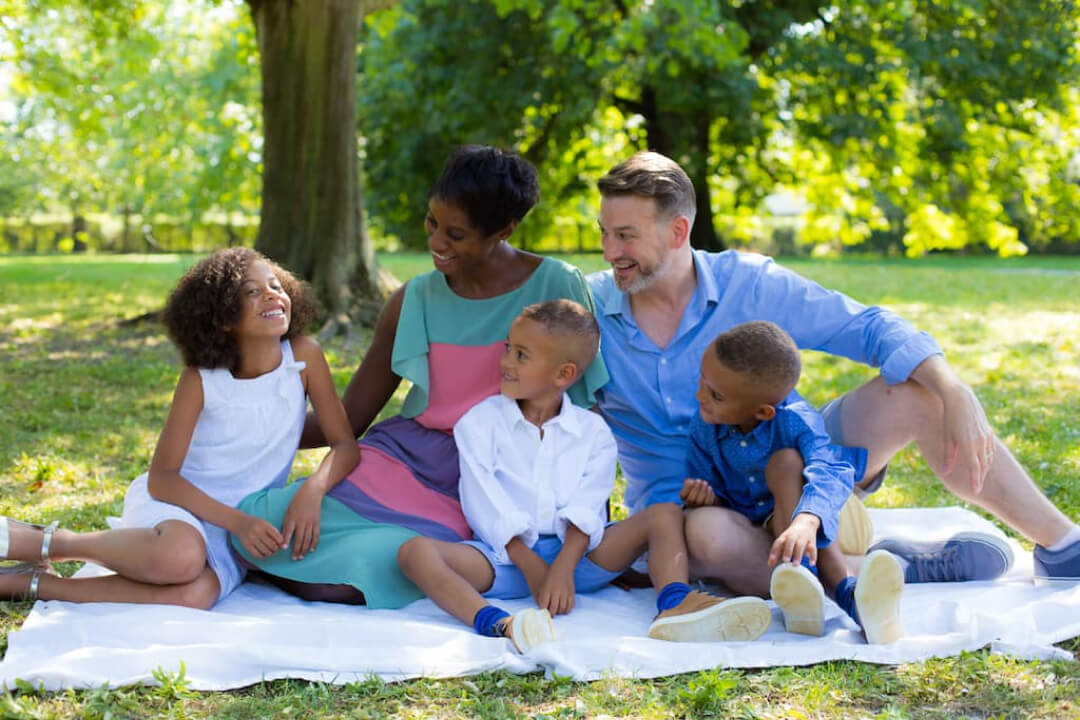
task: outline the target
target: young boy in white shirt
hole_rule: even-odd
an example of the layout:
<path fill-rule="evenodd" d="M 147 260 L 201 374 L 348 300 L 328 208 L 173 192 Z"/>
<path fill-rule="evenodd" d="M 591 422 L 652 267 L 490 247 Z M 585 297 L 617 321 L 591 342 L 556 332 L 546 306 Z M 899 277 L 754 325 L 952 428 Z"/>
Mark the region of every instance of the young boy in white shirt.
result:
<path fill-rule="evenodd" d="M 500 394 L 486 399 L 466 413 L 453 428 L 461 465 L 460 497 L 464 513 L 476 539 L 453 544 L 419 536 L 402 545 L 398 557 L 403 572 L 442 608 L 484 635 L 509 637 L 520 653 L 555 637 L 550 615 L 571 612 L 576 592 L 591 592 L 606 586 L 648 548 L 649 575 L 658 593 L 658 615 L 649 629 L 649 637 L 675 641 L 754 640 L 766 630 L 772 617 L 766 602 L 754 597 L 725 598 L 689 588 L 682 510 L 673 504 L 659 504 L 618 523 L 607 525 L 606 504 L 614 486 L 616 447 L 611 431 L 599 415 L 573 405 L 565 392 L 597 356 L 600 335 L 595 318 L 582 305 L 565 299 L 527 306 L 512 324 L 502 361 Z M 512 615 L 487 601 L 531 596 L 539 606 Z"/>

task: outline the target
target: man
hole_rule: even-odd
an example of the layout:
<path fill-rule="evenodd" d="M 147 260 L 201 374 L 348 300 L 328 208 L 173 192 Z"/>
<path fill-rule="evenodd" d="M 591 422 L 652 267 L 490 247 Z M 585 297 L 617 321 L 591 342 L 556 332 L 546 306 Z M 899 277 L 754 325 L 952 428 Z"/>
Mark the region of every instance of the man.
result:
<path fill-rule="evenodd" d="M 598 184 L 602 197 L 600 220 L 604 257 L 613 269 L 589 276 L 611 381 L 598 394 L 600 410 L 617 438 L 620 464 L 627 481 L 626 499 L 632 513 L 656 502 L 678 502 L 684 479 L 688 427 L 697 409 L 695 399 L 703 350 L 718 333 L 744 321 L 769 320 L 784 328 L 801 348 L 821 350 L 882 369 L 879 377 L 829 403 L 822 411 L 833 442 L 868 449 L 867 475 L 856 488 L 860 494 L 875 491 L 892 456 L 914 440 L 934 472 L 952 493 L 989 511 L 1035 542 L 1036 577 L 1076 579 L 1080 574 L 1080 529 L 1049 502 L 993 432 L 973 391 L 951 370 L 935 341 L 889 311 L 861 304 L 780 267 L 764 256 L 734 252 L 710 253 L 692 250 L 688 242 L 696 207 L 693 185 L 674 160 L 645 151 L 614 167 Z M 767 595 L 769 574 L 766 564 L 747 560 L 768 557 L 768 534 L 728 508 L 707 506 L 688 513 L 686 530 L 693 574 L 722 579 L 733 591 Z M 1005 572 L 1012 560 L 1008 548 L 991 535 L 964 533 L 944 543 L 879 542 L 903 561 L 906 581 L 991 579 Z"/>

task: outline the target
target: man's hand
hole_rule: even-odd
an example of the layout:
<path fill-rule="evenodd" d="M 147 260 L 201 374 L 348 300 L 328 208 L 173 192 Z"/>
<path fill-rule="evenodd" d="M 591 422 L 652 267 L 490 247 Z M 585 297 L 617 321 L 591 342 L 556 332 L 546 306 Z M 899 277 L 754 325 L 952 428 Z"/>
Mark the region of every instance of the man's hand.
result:
<path fill-rule="evenodd" d="M 779 562 L 801 563 L 803 555 L 809 556 L 811 565 L 816 565 L 817 555 L 816 539 L 818 530 L 820 526 L 820 519 L 815 515 L 808 513 L 798 513 L 787 528 L 777 537 L 772 546 L 768 560 L 769 567 L 774 567 Z"/>
<path fill-rule="evenodd" d="M 943 403 L 944 456 L 943 475 L 947 477 L 958 471 L 965 473 L 973 493 L 980 493 L 987 475 L 993 462 L 996 440 L 984 410 L 972 390 L 965 384 L 958 380 L 940 395 Z"/>
<path fill-rule="evenodd" d="M 680 493 L 680 498 L 683 502 L 685 507 L 690 508 L 716 505 L 716 498 L 715 493 L 707 481 L 695 478 L 686 478 L 682 489 Z"/>
<path fill-rule="evenodd" d="M 321 504 L 324 493 L 313 484 L 305 482 L 295 494 L 287 509 L 282 526 L 282 532 L 285 546 L 292 542 L 292 560 L 302 560 L 306 554 L 315 550 L 318 543 L 320 531 Z"/>

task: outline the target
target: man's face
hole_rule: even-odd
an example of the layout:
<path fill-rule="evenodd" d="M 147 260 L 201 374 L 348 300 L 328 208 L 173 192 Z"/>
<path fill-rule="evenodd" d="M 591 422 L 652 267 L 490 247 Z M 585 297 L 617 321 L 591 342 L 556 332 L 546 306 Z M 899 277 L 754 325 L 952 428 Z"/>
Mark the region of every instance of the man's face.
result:
<path fill-rule="evenodd" d="M 620 290 L 632 294 L 645 290 L 664 274 L 671 265 L 674 258 L 670 241 L 673 235 L 672 224 L 674 220 L 658 219 L 655 202 L 652 198 L 631 195 L 602 197 L 599 221 L 604 258 L 612 266 L 616 285 Z"/>

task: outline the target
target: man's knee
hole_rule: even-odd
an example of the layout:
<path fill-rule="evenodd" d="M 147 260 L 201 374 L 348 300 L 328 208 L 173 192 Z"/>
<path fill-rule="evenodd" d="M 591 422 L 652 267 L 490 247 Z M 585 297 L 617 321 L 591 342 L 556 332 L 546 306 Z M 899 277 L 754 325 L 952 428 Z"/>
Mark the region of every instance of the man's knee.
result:
<path fill-rule="evenodd" d="M 777 489 L 796 483 L 801 486 L 804 461 L 798 450 L 791 448 L 786 448 L 773 453 L 766 466 L 765 475 L 767 486 L 775 496 Z"/>
<path fill-rule="evenodd" d="M 731 522 L 733 518 L 731 511 L 719 508 L 698 508 L 686 514 L 685 523 L 685 533 L 688 553 L 693 560 L 708 565 L 724 561 L 727 557 L 730 544 L 723 540 L 736 529 Z"/>

